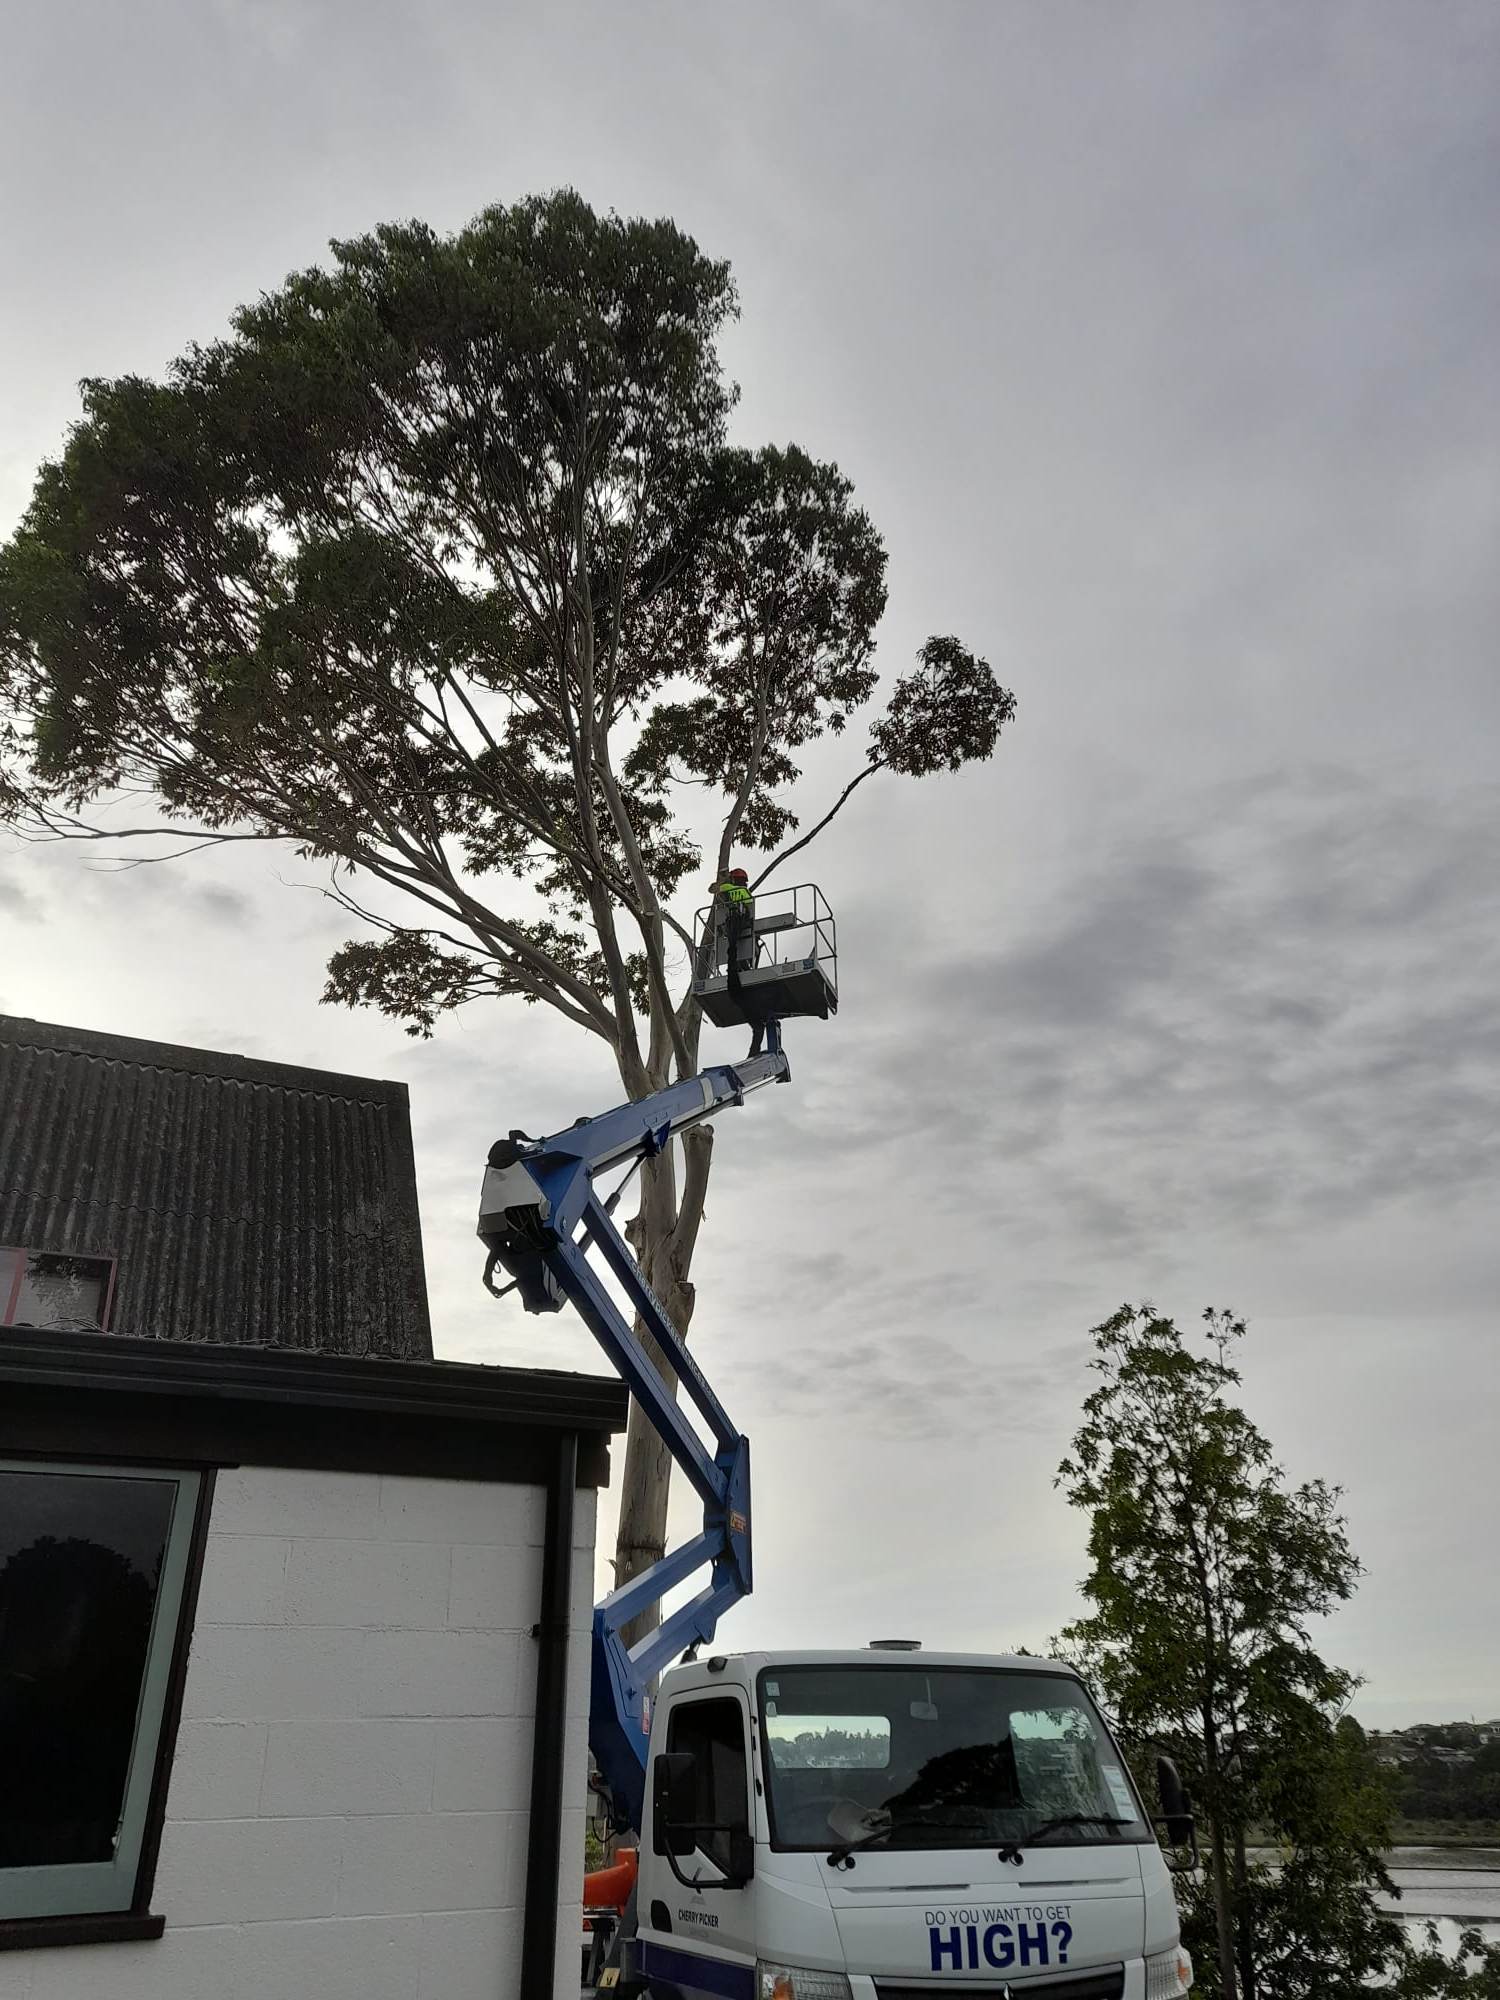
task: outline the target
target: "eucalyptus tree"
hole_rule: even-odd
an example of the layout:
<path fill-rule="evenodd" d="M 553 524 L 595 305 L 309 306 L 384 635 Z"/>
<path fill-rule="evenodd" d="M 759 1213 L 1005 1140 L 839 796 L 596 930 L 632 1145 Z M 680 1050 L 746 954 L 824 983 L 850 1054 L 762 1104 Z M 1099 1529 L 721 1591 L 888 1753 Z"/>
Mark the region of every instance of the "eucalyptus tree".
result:
<path fill-rule="evenodd" d="M 1015 703 L 984 661 L 952 636 L 934 636 L 892 683 L 832 804 L 803 832 L 789 797 L 808 745 L 843 731 L 876 694 L 875 633 L 886 603 L 886 550 L 844 475 L 794 444 L 748 449 L 728 436 L 733 400 L 717 344 L 738 305 L 730 273 L 670 222 L 603 216 L 568 191 L 489 210 L 452 236 L 411 221 L 377 228 L 237 312 L 227 337 L 186 351 L 165 377 L 87 381 L 81 416 L 0 558 L 0 816 L 17 831 L 177 853 L 200 842 L 281 841 L 318 864 L 361 928 L 330 960 L 325 998 L 377 1008 L 425 1036 L 449 1010 L 483 999 L 542 1005 L 607 1046 L 633 1099 L 697 1067 L 700 1020 L 688 979 L 690 878 L 755 852 L 762 881 L 879 773 L 919 778 L 990 755 Z M 712 1168 L 713 1134 L 701 1127 L 646 1172 L 631 1235 L 648 1279 L 684 1333 L 694 1310 L 691 1270 Z M 669 1463 L 650 1430 L 632 1419 L 616 1569 L 623 1581 L 661 1549 Z"/>

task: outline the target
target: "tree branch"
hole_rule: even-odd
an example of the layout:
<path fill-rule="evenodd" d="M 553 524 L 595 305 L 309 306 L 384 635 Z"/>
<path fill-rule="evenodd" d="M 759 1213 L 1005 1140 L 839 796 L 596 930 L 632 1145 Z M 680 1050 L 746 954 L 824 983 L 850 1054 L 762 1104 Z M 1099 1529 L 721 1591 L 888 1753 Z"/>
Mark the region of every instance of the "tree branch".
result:
<path fill-rule="evenodd" d="M 752 884 L 752 889 L 758 889 L 771 873 L 793 855 L 807 846 L 830 824 L 859 785 L 884 767 L 882 760 L 871 760 L 844 789 L 830 810 L 809 831 L 772 859 Z"/>

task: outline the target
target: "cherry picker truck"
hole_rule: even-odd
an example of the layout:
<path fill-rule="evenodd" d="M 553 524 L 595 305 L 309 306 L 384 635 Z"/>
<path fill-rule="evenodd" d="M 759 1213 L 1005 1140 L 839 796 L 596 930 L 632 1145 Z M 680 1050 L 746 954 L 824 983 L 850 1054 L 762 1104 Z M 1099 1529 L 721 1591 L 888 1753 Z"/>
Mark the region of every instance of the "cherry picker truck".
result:
<path fill-rule="evenodd" d="M 536 1313 L 575 1307 L 703 1503 L 701 1532 L 604 1597 L 594 1612 L 589 1745 L 614 1825 L 641 1838 L 635 1898 L 598 1987 L 663 2000 L 920 2000 L 949 1991 L 976 2000 L 1175 2000 L 1191 1986 L 1166 1859 L 1126 1763 L 1084 1684 L 1069 1667 L 1036 1658 L 927 1651 L 911 1640 L 877 1641 L 861 1649 L 702 1655 L 724 1614 L 753 1588 L 750 1450 L 640 1270 L 612 1214 L 632 1173 L 693 1127 L 791 1075 L 781 1036 L 785 1018 L 835 1013 L 837 944 L 831 913 L 812 886 L 758 898 L 726 954 L 711 935 L 715 912 L 700 913 L 694 990 L 711 1021 L 761 1028 L 765 1052 L 700 1073 L 539 1140 L 514 1131 L 490 1150 L 477 1229 L 488 1250 L 485 1285 Z M 1191 1840 L 1192 1822 L 1177 1774 L 1165 1758 L 1158 1769 L 1162 1821 L 1173 1846 Z M 632 1645 L 623 1636 L 633 1620 L 696 1577 L 701 1586 Z M 657 1344 L 703 1430 L 688 1417 L 635 1328 L 636 1319 Z M 607 1194 L 595 1182 L 615 1172 L 623 1176 Z M 591 1257 L 615 1280 L 624 1310 Z"/>

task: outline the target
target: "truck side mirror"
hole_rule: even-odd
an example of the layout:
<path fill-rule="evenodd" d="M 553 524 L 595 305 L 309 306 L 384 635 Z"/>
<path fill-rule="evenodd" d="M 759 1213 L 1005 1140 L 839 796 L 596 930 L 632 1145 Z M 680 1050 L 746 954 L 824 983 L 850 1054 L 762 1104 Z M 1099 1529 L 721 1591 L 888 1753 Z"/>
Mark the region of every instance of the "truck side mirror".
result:
<path fill-rule="evenodd" d="M 1167 1756 L 1160 1756 L 1157 1761 L 1157 1783 L 1163 1818 L 1168 1839 L 1173 1846 L 1186 1846 L 1194 1839 L 1194 1823 L 1189 1795 L 1173 1760 Z"/>
<path fill-rule="evenodd" d="M 653 1761 L 653 1850 L 657 1855 L 690 1856 L 696 1845 L 693 1823 L 696 1807 L 695 1760 L 690 1752 L 660 1752 Z"/>
<path fill-rule="evenodd" d="M 755 1872 L 755 1842 L 753 1833 L 748 1826 L 737 1826 L 730 1830 L 728 1836 L 728 1858 L 729 1864 L 727 1886 L 740 1887 L 752 1880 Z"/>

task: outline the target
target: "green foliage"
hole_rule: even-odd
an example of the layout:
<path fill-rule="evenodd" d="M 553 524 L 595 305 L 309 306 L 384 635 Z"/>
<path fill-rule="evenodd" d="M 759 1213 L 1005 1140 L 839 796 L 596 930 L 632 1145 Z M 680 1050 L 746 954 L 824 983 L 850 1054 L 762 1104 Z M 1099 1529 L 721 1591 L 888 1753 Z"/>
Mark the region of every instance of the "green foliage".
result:
<path fill-rule="evenodd" d="M 1418 1725 L 1380 1741 L 1379 1750 L 1399 1760 L 1387 1770 L 1398 1816 L 1404 1821 L 1442 1822 L 1459 1832 L 1500 1822 L 1500 1742 L 1485 1743 L 1476 1724 L 1461 1723 Z"/>
<path fill-rule="evenodd" d="M 1333 1488 L 1320 1480 L 1289 1488 L 1268 1442 L 1233 1399 L 1241 1378 L 1230 1359 L 1246 1328 L 1228 1312 L 1206 1312 L 1207 1351 L 1193 1351 L 1171 1319 L 1129 1305 L 1093 1331 L 1099 1381 L 1058 1478 L 1071 1502 L 1090 1514 L 1088 1610 L 1061 1638 L 1102 1688 L 1138 1770 L 1164 1749 L 1176 1759 L 1193 1795 L 1206 1859 L 1201 1872 L 1179 1876 L 1179 1901 L 1202 1992 L 1216 2000 L 1352 2000 L 1383 1980 L 1404 1994 L 1486 1990 L 1444 1986 L 1446 1960 L 1410 1943 L 1402 1924 L 1380 1911 L 1375 1895 L 1391 1888 L 1381 1858 L 1391 1841 L 1392 1793 L 1359 1726 L 1342 1713 L 1357 1678 L 1324 1660 L 1312 1641 L 1311 1623 L 1353 1593 L 1359 1572 Z M 1250 1850 L 1270 1845 L 1274 1866 Z"/>
<path fill-rule="evenodd" d="M 668 905 L 703 857 L 679 810 L 683 781 L 723 799 L 713 869 L 731 845 L 772 851 L 798 824 L 787 798 L 803 747 L 845 724 L 875 693 L 874 634 L 886 602 L 884 543 L 845 478 L 795 445 L 748 451 L 726 441 L 735 389 L 723 379 L 716 342 L 738 306 L 729 272 L 669 222 L 602 216 L 568 191 L 488 210 L 452 237 L 406 222 L 333 246 L 331 266 L 301 272 L 235 315 L 231 336 L 184 353 L 165 380 L 92 380 L 61 459 L 43 468 L 24 524 L 0 555 L 0 815 L 21 829 L 90 833 L 84 813 L 117 794 L 154 797 L 172 824 L 212 837 L 283 839 L 333 865 L 336 894 L 363 917 L 352 885 L 373 883 L 410 903 L 334 958 L 325 998 L 379 1007 L 425 1034 L 441 1013 L 481 995 L 543 1000 L 616 1045 L 627 1085 L 646 1089 L 689 1055 L 695 1017 L 668 993 L 668 944 L 689 942 Z M 990 754 L 1014 700 L 955 639 L 932 640 L 873 728 L 865 767 L 922 775 Z"/>
<path fill-rule="evenodd" d="M 84 384 L 84 411 L 0 560 L 0 821 L 23 833 L 284 841 L 329 867 L 329 889 L 363 927 L 330 961 L 326 1000 L 376 1007 L 423 1035 L 448 1011 L 482 996 L 544 1003 L 611 1045 L 626 1093 L 637 1098 L 696 1068 L 700 1020 L 687 973 L 694 939 L 677 899 L 695 869 L 722 872 L 737 847 L 786 858 L 879 770 L 921 776 L 989 755 L 1015 704 L 984 662 L 950 639 L 932 641 L 872 728 L 865 760 L 831 809 L 789 849 L 802 750 L 873 700 L 875 631 L 886 602 L 884 544 L 841 472 L 794 445 L 754 450 L 728 443 L 732 404 L 716 343 L 738 306 L 729 272 L 670 222 L 602 216 L 568 191 L 487 210 L 454 236 L 409 221 L 333 246 L 330 266 L 301 272 L 235 315 L 230 336 L 184 353 L 162 383 L 131 377 Z M 683 1333 L 694 1302 L 688 1276 L 709 1180 L 713 1133 L 705 1126 L 645 1168 L 631 1241 Z M 636 1421 L 622 1481 L 619 1581 L 665 1531 L 665 1462 Z M 145 798 L 151 825 L 120 827 L 119 807 Z"/>
<path fill-rule="evenodd" d="M 1444 1948 L 1435 1925 L 1428 1924 L 1419 1942 L 1410 1946 L 1386 1990 L 1403 2000 L 1500 2000 L 1500 1944 L 1487 1941 L 1476 1927 L 1461 1932 L 1456 1953 Z"/>

